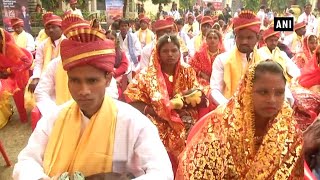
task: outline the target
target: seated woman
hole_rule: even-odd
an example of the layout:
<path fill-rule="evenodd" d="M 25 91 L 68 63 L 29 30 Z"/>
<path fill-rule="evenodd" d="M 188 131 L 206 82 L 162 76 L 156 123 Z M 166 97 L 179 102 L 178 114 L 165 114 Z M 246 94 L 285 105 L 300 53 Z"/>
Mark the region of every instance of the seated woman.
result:
<path fill-rule="evenodd" d="M 315 53 L 301 71 L 301 75 L 296 82 L 299 84 L 293 84 L 291 88 L 292 93 L 295 99 L 294 108 L 296 117 L 301 129 L 304 130 L 313 122 L 315 117 L 320 113 L 320 69 L 319 65 L 320 63 L 320 46 L 318 46 Z"/>
<path fill-rule="evenodd" d="M 149 118 L 157 127 L 161 138 L 169 154 L 174 170 L 176 169 L 178 156 L 184 149 L 187 135 L 189 130 L 198 119 L 198 108 L 205 107 L 207 106 L 207 100 L 201 92 L 201 91 L 191 91 L 200 88 L 196 77 L 196 72 L 190 66 L 181 63 L 180 58 L 181 54 L 179 50 L 180 48 L 179 40 L 176 35 L 164 35 L 157 41 L 156 49 L 152 55 L 149 67 L 142 70 L 128 86 L 126 91 L 124 92 L 127 102 L 139 110 Z M 192 99 L 186 98 L 185 101 L 180 101 L 186 91 L 190 91 L 195 92 Z"/>
<path fill-rule="evenodd" d="M 25 49 L 18 47 L 15 43 L 13 38 L 10 33 L 9 33 L 0 27 L 0 128 L 6 125 L 9 119 L 12 114 L 12 111 L 9 99 L 12 94 L 18 111 L 21 122 L 27 122 L 28 119 L 26 110 L 24 104 L 24 90 L 29 78 L 29 69 L 31 65 L 33 59 L 31 53 Z"/>
<path fill-rule="evenodd" d="M 304 68 L 306 63 L 307 65 L 308 61 L 310 61 L 318 44 L 318 41 L 317 36 L 313 35 L 309 35 L 305 37 L 304 36 L 303 42 L 303 46 L 302 44 L 303 51 L 299 53 L 296 54 L 293 58 L 293 60 L 297 65 L 300 69 Z"/>
<path fill-rule="evenodd" d="M 207 117 L 205 122 L 187 145 L 186 150 L 180 155 L 179 164 L 176 176 L 177 180 L 186 179 L 278 179 L 303 178 L 302 137 L 302 131 L 296 128 L 297 122 L 292 116 L 293 111 L 285 100 L 285 90 L 286 80 L 283 74 L 283 70 L 279 64 L 271 60 L 267 60 L 256 64 L 252 64 L 241 81 L 238 90 L 228 103 L 220 106 Z"/>
<path fill-rule="evenodd" d="M 118 40 L 116 31 L 107 30 L 106 35 L 107 39 L 109 39 L 115 42 L 116 46 L 115 50 L 116 52 L 116 56 L 113 74 L 113 77 L 116 78 L 118 85 L 119 95 L 120 99 L 122 96 L 122 92 L 126 89 L 127 85 L 127 77 L 123 75 L 128 71 L 129 63 L 124 51 L 121 50 L 119 40 Z"/>
<path fill-rule="evenodd" d="M 98 30 L 103 33 L 106 33 L 105 29 L 102 28 L 100 23 L 98 19 L 97 18 L 93 18 L 95 19 L 91 20 L 90 24 L 92 29 L 94 29 Z"/>
<path fill-rule="evenodd" d="M 208 86 L 210 83 L 210 78 L 212 71 L 212 65 L 214 60 L 217 55 L 222 53 L 225 51 L 224 48 L 222 41 L 222 36 L 218 30 L 212 29 L 207 32 L 206 37 L 206 41 L 202 46 L 200 50 L 196 52 L 192 59 L 191 58 L 190 64 L 194 69 L 197 73 L 197 78 L 199 83 L 203 86 Z"/>

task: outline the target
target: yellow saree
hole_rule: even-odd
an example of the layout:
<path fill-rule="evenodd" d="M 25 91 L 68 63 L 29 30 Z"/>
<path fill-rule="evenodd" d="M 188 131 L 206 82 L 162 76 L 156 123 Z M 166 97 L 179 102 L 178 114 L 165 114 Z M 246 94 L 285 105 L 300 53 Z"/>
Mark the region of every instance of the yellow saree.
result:
<path fill-rule="evenodd" d="M 260 180 L 273 179 L 299 179 L 303 178 L 302 139 L 302 133 L 297 127 L 297 121 L 292 117 L 293 111 L 285 101 L 283 107 L 268 128 L 267 133 L 263 138 L 260 146 L 257 146 L 257 139 L 254 135 L 254 119 L 252 94 L 253 78 L 256 65 L 253 65 L 241 81 L 239 89 L 226 105 L 220 106 L 214 111 L 206 117 L 205 122 L 187 145 L 185 151 L 181 154 L 178 168 L 176 176 L 176 180 L 202 179 L 237 179 L 241 180 L 250 179 Z"/>

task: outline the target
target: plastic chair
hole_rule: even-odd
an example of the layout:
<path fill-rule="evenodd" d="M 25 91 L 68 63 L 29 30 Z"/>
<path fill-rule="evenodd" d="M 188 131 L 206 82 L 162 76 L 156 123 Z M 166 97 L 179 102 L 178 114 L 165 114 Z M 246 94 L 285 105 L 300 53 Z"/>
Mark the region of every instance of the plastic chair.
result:
<path fill-rule="evenodd" d="M 10 161 L 8 156 L 0 139 L 0 151 L 5 161 L 7 166 L 10 167 L 11 165 L 11 161 Z"/>

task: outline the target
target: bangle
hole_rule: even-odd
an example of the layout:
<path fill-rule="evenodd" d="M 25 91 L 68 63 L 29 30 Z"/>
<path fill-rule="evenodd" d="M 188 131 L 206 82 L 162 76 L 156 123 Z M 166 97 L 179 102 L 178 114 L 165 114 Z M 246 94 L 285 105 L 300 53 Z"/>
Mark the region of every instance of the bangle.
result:
<path fill-rule="evenodd" d="M 11 69 L 9 68 L 6 69 L 7 73 L 11 74 L 9 73 L 11 73 Z"/>
<path fill-rule="evenodd" d="M 146 114 L 146 111 L 148 106 L 147 104 L 144 108 L 143 113 Z"/>

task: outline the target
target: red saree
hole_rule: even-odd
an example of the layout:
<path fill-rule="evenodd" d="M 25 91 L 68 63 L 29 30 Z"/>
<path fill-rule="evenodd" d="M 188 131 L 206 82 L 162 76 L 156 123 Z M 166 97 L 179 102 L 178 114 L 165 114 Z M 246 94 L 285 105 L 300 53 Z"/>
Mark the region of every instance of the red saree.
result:
<path fill-rule="evenodd" d="M 297 53 L 293 58 L 293 60 L 298 67 L 299 68 L 301 69 L 305 67 L 306 63 L 311 60 L 312 56 L 312 53 L 309 48 L 308 44 L 310 36 L 309 34 L 308 36 L 304 37 L 302 47 L 303 48 L 302 52 Z"/>
<path fill-rule="evenodd" d="M 301 71 L 301 75 L 298 79 L 300 85 L 306 88 L 311 88 L 311 87 L 316 85 L 320 85 L 320 68 L 319 64 L 320 54 L 316 53 L 312 56 L 312 58 L 307 64 Z M 316 52 L 318 52 L 320 50 L 320 46 L 318 46 L 315 51 Z"/>
<path fill-rule="evenodd" d="M 170 100 L 177 94 L 181 94 L 187 90 L 194 89 L 199 87 L 196 77 L 195 71 L 190 67 L 179 62 L 176 66 L 173 82 L 170 82 L 166 74 L 162 73 L 160 64 L 158 58 L 157 51 L 154 51 L 148 68 L 141 71 L 135 77 L 132 82 L 128 86 L 124 94 L 126 96 L 127 102 L 141 101 L 149 105 L 154 109 L 158 116 L 155 117 L 148 115 L 148 117 L 157 127 L 161 138 L 170 156 L 174 169 L 176 168 L 177 158 L 179 154 L 183 151 L 188 131 L 179 114 L 181 111 L 189 113 L 192 118 L 192 125 L 198 120 L 198 112 L 197 108 L 192 108 L 177 110 L 171 109 Z"/>
<path fill-rule="evenodd" d="M 3 47 L 0 53 L 0 71 L 6 71 L 9 69 L 10 73 L 11 72 L 8 78 L 6 79 L 0 79 L 2 86 L 0 90 L 0 92 L 6 91 L 13 94 L 15 92 L 20 89 L 20 91 L 24 89 L 28 81 L 29 77 L 29 69 L 32 63 L 32 55 L 25 49 L 19 47 L 15 44 L 12 36 L 6 31 L 0 28 L 0 32 L 3 38 L 2 45 L 3 43 Z"/>
<path fill-rule="evenodd" d="M 205 73 L 206 75 L 210 77 L 212 72 L 212 65 L 214 61 L 216 56 L 224 52 L 224 48 L 222 48 L 221 49 L 222 45 L 218 45 L 221 46 L 221 47 L 218 47 L 218 52 L 213 54 L 209 53 L 208 46 L 206 43 L 203 43 L 203 44 L 199 51 L 196 52 L 190 61 L 190 65 L 193 67 L 196 72 L 198 72 L 197 77 L 199 83 L 204 87 L 209 85 L 210 83 L 208 80 L 204 79 L 198 74 L 200 74 L 199 72 Z"/>
<path fill-rule="evenodd" d="M 256 146 L 257 140 L 254 134 L 254 119 L 252 93 L 255 65 L 249 67 L 249 70 L 241 81 L 237 91 L 227 104 L 220 106 L 206 117 L 203 125 L 200 125 L 199 130 L 187 145 L 184 151 L 179 158 L 179 164 L 176 176 L 176 180 L 202 179 L 237 179 L 241 180 L 250 179 L 303 179 L 302 139 L 302 133 L 297 127 L 297 122 L 292 116 L 293 111 L 285 101 L 283 107 L 270 125 L 265 136 L 263 136 L 261 146 Z"/>

